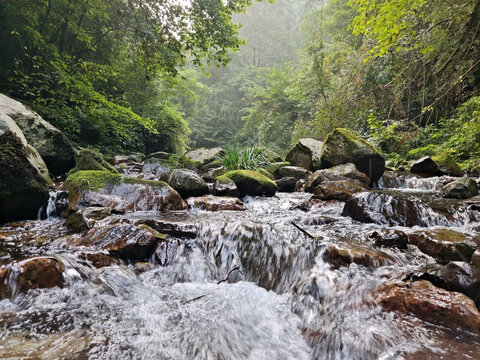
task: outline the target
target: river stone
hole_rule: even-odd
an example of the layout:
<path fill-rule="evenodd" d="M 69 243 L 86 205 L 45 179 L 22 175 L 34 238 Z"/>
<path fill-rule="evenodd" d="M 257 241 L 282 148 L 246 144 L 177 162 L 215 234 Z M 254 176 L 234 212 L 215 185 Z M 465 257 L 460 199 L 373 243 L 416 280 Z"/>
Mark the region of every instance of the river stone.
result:
<path fill-rule="evenodd" d="M 321 160 L 321 156 L 322 142 L 314 139 L 308 138 L 304 138 L 299 140 L 297 144 L 289 151 L 285 158 L 287 162 L 294 166 L 301 167 L 306 169 L 315 171 L 320 168 Z"/>
<path fill-rule="evenodd" d="M 441 174 L 440 170 L 434 160 L 429 156 L 425 156 L 420 159 L 415 161 L 411 164 L 410 171 L 411 173 L 426 177 L 437 176 Z"/>
<path fill-rule="evenodd" d="M 311 171 L 308 170 L 302 167 L 294 166 L 283 166 L 274 172 L 275 178 L 280 179 L 286 177 L 292 177 L 296 179 L 296 180 L 305 179 L 312 174 Z"/>
<path fill-rule="evenodd" d="M 123 177 L 118 174 L 114 174 L 107 171 L 79 171 L 69 176 L 64 185 L 65 189 L 70 191 L 69 200 L 70 198 L 69 211 L 75 211 L 78 209 L 92 206 L 107 207 L 113 212 L 122 213 L 136 211 L 167 211 L 184 210 L 189 209 L 187 205 L 176 191 L 165 183 L 160 181 L 150 181 L 133 178 Z"/>
<path fill-rule="evenodd" d="M 35 219 L 40 208 L 47 203 L 49 196 L 49 187 L 51 183 L 46 166 L 38 153 L 35 149 L 29 146 L 21 130 L 10 117 L 0 112 L 0 223 L 2 222 L 25 219 Z"/>
<path fill-rule="evenodd" d="M 381 153 L 371 145 L 349 130 L 339 128 L 328 134 L 323 144 L 321 152 L 321 168 L 330 168 L 337 165 L 353 163 L 359 171 L 365 174 L 370 178 L 372 182 L 377 182 L 382 175 L 385 169 L 385 160 Z"/>
<path fill-rule="evenodd" d="M 198 227 L 194 222 L 190 220 L 166 218 L 160 219 L 139 219 L 134 222 L 134 225 L 139 226 L 144 224 L 161 233 L 175 237 L 182 238 L 193 239 L 197 237 L 198 233 Z"/>
<path fill-rule="evenodd" d="M 223 175 L 228 172 L 226 168 L 222 166 L 219 167 L 210 169 L 203 174 L 202 177 L 206 182 L 212 182 L 219 176 Z"/>
<path fill-rule="evenodd" d="M 45 162 L 50 172 L 56 176 L 64 174 L 74 166 L 74 150 L 72 145 L 65 135 L 56 128 L 44 120 L 36 113 L 26 108 L 23 104 L 0 93 L 0 111 L 11 117 L 16 123 L 22 131 L 29 144 L 35 148 Z"/>
<path fill-rule="evenodd" d="M 155 180 L 168 182 L 172 168 L 172 166 L 166 161 L 161 160 L 152 158 L 145 161 L 142 167 L 141 172 L 145 174 L 152 174 L 152 180 Z"/>
<path fill-rule="evenodd" d="M 220 147 L 214 148 L 201 148 L 195 149 L 186 153 L 185 156 L 186 158 L 195 162 L 201 163 L 203 165 L 215 160 L 219 157 L 225 153 L 224 149 Z"/>
<path fill-rule="evenodd" d="M 454 329 L 458 327 L 471 331 L 477 334 L 480 334 L 480 313 L 472 300 L 465 295 L 457 292 L 451 292 L 436 287 L 426 280 L 413 282 L 410 287 L 403 283 L 397 283 L 385 285 L 376 290 L 376 299 L 385 311 L 396 311 L 413 315 L 425 321 L 434 323 Z"/>
<path fill-rule="evenodd" d="M 242 211 L 246 210 L 246 209 L 241 200 L 235 197 L 227 197 L 229 196 L 221 197 L 206 195 L 208 196 L 196 197 L 192 197 L 187 199 L 187 203 L 191 208 L 203 210 L 208 211 L 222 211 L 226 210 L 235 211 Z"/>
<path fill-rule="evenodd" d="M 305 184 L 305 191 L 307 192 L 311 192 L 313 193 L 316 187 L 321 184 L 326 182 L 343 180 L 347 179 L 345 177 L 335 174 L 331 172 L 327 169 L 321 169 L 323 170 L 318 170 L 308 177 Z"/>
<path fill-rule="evenodd" d="M 438 276 L 443 280 L 445 289 L 451 291 L 457 291 L 465 294 L 473 300 L 477 306 L 480 307 L 480 269 L 465 262 L 455 261 L 447 264 L 445 267 L 438 271 Z"/>
<path fill-rule="evenodd" d="M 386 229 L 380 229 L 382 230 L 375 231 L 368 236 L 369 239 L 373 241 L 375 246 L 388 247 L 394 247 L 404 249 L 406 249 L 408 244 L 408 237 L 403 231 Z"/>
<path fill-rule="evenodd" d="M 293 177 L 284 177 L 282 178 L 274 181 L 277 184 L 277 188 L 279 192 L 294 192 L 296 189 L 297 180 Z"/>
<path fill-rule="evenodd" d="M 449 229 L 434 229 L 432 230 L 415 232 L 408 235 L 409 243 L 417 246 L 420 251 L 442 262 L 455 261 L 469 261 L 476 249 L 480 247 L 480 240 L 472 237 L 466 234 Z"/>
<path fill-rule="evenodd" d="M 168 184 L 173 188 L 179 192 L 183 197 L 200 196 L 209 193 L 208 185 L 206 183 L 198 174 L 191 170 L 185 169 L 174 169 L 170 174 Z"/>
<path fill-rule="evenodd" d="M 147 261 L 153 253 L 158 242 L 156 237 L 146 230 L 130 224 L 118 224 L 91 228 L 83 237 L 73 239 L 69 241 L 69 245 L 90 247 L 101 250 L 106 250 L 111 254 L 126 260 L 137 261 Z"/>
<path fill-rule="evenodd" d="M 0 298 L 13 298 L 19 293 L 24 293 L 31 289 L 44 288 L 49 288 L 57 286 L 62 286 L 64 281 L 63 276 L 64 268 L 64 264 L 60 261 L 54 258 L 42 257 L 35 257 L 12 263 L 5 267 L 0 268 Z M 13 288 L 10 286 L 14 284 Z"/>
<path fill-rule="evenodd" d="M 478 187 L 476 182 L 472 178 L 464 177 L 449 183 L 442 188 L 442 193 L 445 198 L 467 199 L 472 197 L 478 195 Z"/>
<path fill-rule="evenodd" d="M 462 177 L 464 174 L 457 162 L 447 153 L 444 153 L 439 155 L 432 157 L 432 159 L 437 165 L 441 173 L 447 175 L 458 177 Z"/>
<path fill-rule="evenodd" d="M 236 184 L 231 179 L 227 178 L 223 175 L 217 178 L 216 178 L 213 184 L 213 186 L 211 190 L 212 195 L 219 196 L 225 196 L 240 197 L 240 193 L 238 189 Z"/>
<path fill-rule="evenodd" d="M 241 196 L 251 195 L 252 196 L 265 196 L 269 197 L 274 196 L 277 190 L 277 186 L 276 183 L 267 177 L 255 171 L 249 170 L 234 170 L 217 178 L 216 181 L 222 183 L 228 183 L 232 181 L 236 184 Z"/>
<path fill-rule="evenodd" d="M 102 220 L 111 215 L 111 209 L 107 207 L 88 207 L 83 210 L 83 216 L 87 219 L 95 220 L 98 221 Z"/>
<path fill-rule="evenodd" d="M 118 265 L 126 265 L 126 262 L 123 260 L 102 252 L 82 252 L 77 252 L 79 258 L 86 261 L 96 268 L 101 268 L 109 266 Z"/>
<path fill-rule="evenodd" d="M 313 192 L 314 196 L 322 200 L 332 200 L 347 201 L 355 193 L 361 192 L 366 190 L 365 185 L 357 180 L 341 180 L 326 182 L 321 184 L 317 186 Z"/>
<path fill-rule="evenodd" d="M 387 254 L 381 251 L 357 245 L 349 244 L 351 245 L 343 245 L 338 244 L 327 247 L 323 256 L 324 260 L 330 264 L 335 269 L 346 266 L 348 266 L 353 263 L 367 267 L 377 267 L 394 264 L 395 262 L 393 258 Z"/>
<path fill-rule="evenodd" d="M 354 163 L 347 163 L 345 164 L 339 165 L 332 167 L 328 169 L 324 169 L 323 171 L 327 172 L 333 176 L 339 176 L 345 178 L 359 181 L 367 186 L 370 184 L 371 180 L 366 174 L 358 170 Z"/>

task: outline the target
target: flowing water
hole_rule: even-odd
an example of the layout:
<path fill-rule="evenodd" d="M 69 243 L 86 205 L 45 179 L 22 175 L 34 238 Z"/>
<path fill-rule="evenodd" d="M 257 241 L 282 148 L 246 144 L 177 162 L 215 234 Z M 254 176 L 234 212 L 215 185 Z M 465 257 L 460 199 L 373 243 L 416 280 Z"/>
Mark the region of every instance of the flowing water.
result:
<path fill-rule="evenodd" d="M 35 254 L 57 257 L 65 264 L 65 287 L 30 291 L 0 302 L 0 359 L 223 359 L 299 359 L 480 359 L 480 337 L 460 330 L 452 330 L 428 323 L 411 316 L 385 312 L 372 303 L 372 292 L 380 285 L 403 277 L 424 265 L 435 261 L 412 247 L 406 251 L 382 248 L 391 261 L 374 269 L 353 264 L 335 269 L 323 260 L 326 248 L 333 244 L 348 246 L 352 244 L 372 247 L 367 235 L 373 231 L 388 227 L 408 232 L 413 230 L 388 221 L 386 200 L 371 199 L 367 193 L 359 195 L 383 219 L 366 225 L 341 215 L 344 204 L 340 202 L 318 202 L 306 212 L 299 206 L 311 196 L 304 193 L 280 193 L 274 198 L 244 198 L 247 211 L 229 211 L 209 212 L 198 210 L 174 214 L 152 212 L 113 215 L 95 225 L 101 226 L 116 217 L 134 222 L 140 219 L 175 220 L 192 225 L 197 234 L 196 238 L 170 238 L 163 256 L 152 259 L 153 265 L 116 265 L 97 269 L 67 245 L 68 236 L 59 218 L 8 224 L 0 229 L 0 265 Z M 466 207 L 457 209 L 448 216 L 432 216 L 428 202 L 417 200 L 424 220 L 421 227 L 446 227 L 477 236 L 478 211 Z M 440 179 L 427 181 L 423 192 L 428 193 Z M 394 183 L 395 191 L 407 193 L 401 186 L 415 180 Z M 297 229 L 293 222 L 315 237 L 311 238 Z"/>

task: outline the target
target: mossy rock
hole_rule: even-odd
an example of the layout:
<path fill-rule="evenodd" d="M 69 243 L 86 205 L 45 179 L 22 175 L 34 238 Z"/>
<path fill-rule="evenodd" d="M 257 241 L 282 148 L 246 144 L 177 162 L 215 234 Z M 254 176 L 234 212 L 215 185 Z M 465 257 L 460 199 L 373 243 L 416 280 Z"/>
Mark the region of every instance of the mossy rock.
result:
<path fill-rule="evenodd" d="M 76 166 L 68 172 L 68 176 L 79 171 L 91 170 L 92 171 L 108 171 L 114 174 L 118 174 L 118 171 L 110 164 L 106 161 L 99 155 L 93 151 L 88 149 L 83 149 L 78 152 L 75 156 L 75 160 Z"/>
<path fill-rule="evenodd" d="M 215 160 L 214 160 L 201 166 L 199 170 L 202 172 L 208 172 L 209 170 L 218 168 L 223 166 L 223 164 L 221 160 L 217 159 Z"/>
<path fill-rule="evenodd" d="M 449 183 L 442 188 L 442 192 L 444 197 L 449 198 L 462 199 L 466 199 L 478 195 L 478 188 L 477 184 L 474 180 L 467 177 L 464 177 Z"/>
<path fill-rule="evenodd" d="M 272 174 L 276 172 L 279 168 L 286 166 L 290 166 L 291 164 L 290 162 L 286 161 L 284 162 L 276 162 L 272 163 L 265 167 L 265 168 L 268 172 Z"/>
<path fill-rule="evenodd" d="M 257 168 L 256 171 L 272 180 L 275 180 L 275 176 L 267 170 L 263 168 Z"/>
<path fill-rule="evenodd" d="M 444 153 L 436 156 L 433 156 L 432 159 L 437 165 L 442 173 L 446 174 L 451 176 L 462 177 L 464 174 L 457 162 L 448 154 Z"/>
<path fill-rule="evenodd" d="M 309 138 L 305 138 L 299 140 L 297 144 L 287 153 L 285 160 L 291 163 L 291 165 L 305 168 L 305 169 L 314 171 L 319 169 L 321 165 L 321 158 L 322 142 L 314 139 Z"/>
<path fill-rule="evenodd" d="M 241 196 L 251 195 L 252 196 L 267 196 L 269 197 L 274 196 L 277 190 L 277 186 L 274 181 L 256 171 L 248 170 L 235 170 L 215 179 L 220 183 L 228 183 L 228 178 L 235 183 L 239 191 Z"/>
<path fill-rule="evenodd" d="M 378 150 L 364 140 L 358 135 L 346 129 L 338 128 L 328 134 L 323 144 L 321 152 L 321 168 L 329 168 L 334 166 L 348 163 L 352 163 L 362 172 L 369 176 L 373 182 L 378 181 L 382 175 L 385 169 L 385 159 Z"/>
<path fill-rule="evenodd" d="M 122 181 L 122 177 L 120 174 L 116 174 L 106 170 L 83 170 L 72 173 L 68 176 L 65 182 L 65 188 L 71 190 L 69 189 L 90 190 L 96 190 L 104 187 L 108 184 L 117 184 Z"/>

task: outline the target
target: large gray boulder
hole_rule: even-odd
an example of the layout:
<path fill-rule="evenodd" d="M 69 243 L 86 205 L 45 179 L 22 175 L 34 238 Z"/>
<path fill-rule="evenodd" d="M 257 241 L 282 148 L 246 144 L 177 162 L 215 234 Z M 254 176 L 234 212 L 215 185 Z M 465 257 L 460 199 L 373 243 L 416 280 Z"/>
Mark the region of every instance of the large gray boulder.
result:
<path fill-rule="evenodd" d="M 45 205 L 49 197 L 49 187 L 51 183 L 46 166 L 42 159 L 36 150 L 28 144 L 21 130 L 11 118 L 0 111 L 0 222 L 36 218 L 38 211 L 41 206 Z"/>
<path fill-rule="evenodd" d="M 446 198 L 466 199 L 478 195 L 478 187 L 476 182 L 472 179 L 464 177 L 449 183 L 442 188 L 442 195 Z"/>
<path fill-rule="evenodd" d="M 185 157 L 190 160 L 201 164 L 206 164 L 215 160 L 216 159 L 220 156 L 224 154 L 224 149 L 220 147 L 215 147 L 217 148 L 201 148 L 195 149 L 185 154 Z"/>
<path fill-rule="evenodd" d="M 321 162 L 321 156 L 322 142 L 314 139 L 309 138 L 305 138 L 299 140 L 297 144 L 292 148 L 286 156 L 286 161 L 292 165 L 314 171 L 320 168 Z"/>
<path fill-rule="evenodd" d="M 53 126 L 44 120 L 36 113 L 26 108 L 23 104 L 0 93 L 0 111 L 11 117 L 22 131 L 29 144 L 35 148 L 45 162 L 50 172 L 55 176 L 64 174 L 74 166 L 74 156 L 75 152 L 72 145 L 63 133 Z"/>
<path fill-rule="evenodd" d="M 378 150 L 355 134 L 347 129 L 338 128 L 328 134 L 323 144 L 321 155 L 321 168 L 329 168 L 338 165 L 349 163 L 354 163 L 358 170 L 369 176 L 372 182 L 378 181 L 382 175 L 385 169 L 385 160 Z"/>
<path fill-rule="evenodd" d="M 194 196 L 199 196 L 204 195 L 209 193 L 209 189 L 207 184 L 198 174 L 193 171 L 186 169 L 174 169 L 170 174 L 169 180 L 168 182 L 170 186 L 180 193 L 184 198 Z"/>

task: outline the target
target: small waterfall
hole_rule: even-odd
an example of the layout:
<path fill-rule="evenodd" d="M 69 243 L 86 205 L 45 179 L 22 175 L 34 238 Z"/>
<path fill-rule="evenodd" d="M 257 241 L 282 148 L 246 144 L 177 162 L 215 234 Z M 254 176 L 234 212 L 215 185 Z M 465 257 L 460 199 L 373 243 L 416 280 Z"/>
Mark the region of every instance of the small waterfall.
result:
<path fill-rule="evenodd" d="M 50 219 L 52 218 L 59 217 L 65 212 L 68 207 L 68 192 L 64 191 L 50 191 L 48 203 L 39 209 L 37 215 L 37 219 L 40 220 Z"/>
<path fill-rule="evenodd" d="M 442 186 L 449 182 L 454 180 L 455 178 L 448 176 L 421 178 L 416 177 L 409 174 L 398 174 L 391 171 L 386 171 L 378 182 L 378 187 L 381 189 L 400 189 L 404 191 L 433 192 L 437 190 L 440 190 Z"/>

